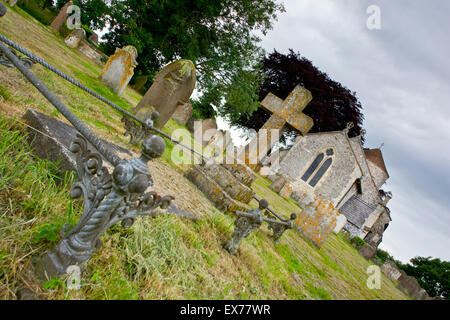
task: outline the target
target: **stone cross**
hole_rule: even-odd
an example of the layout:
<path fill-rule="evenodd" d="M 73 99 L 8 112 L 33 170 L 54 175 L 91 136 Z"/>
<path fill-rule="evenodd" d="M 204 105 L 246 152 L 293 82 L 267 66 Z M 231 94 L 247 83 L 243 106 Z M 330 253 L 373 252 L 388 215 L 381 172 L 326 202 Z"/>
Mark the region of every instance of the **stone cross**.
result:
<path fill-rule="evenodd" d="M 270 92 L 261 103 L 262 108 L 271 113 L 271 117 L 263 126 L 258 134 L 243 150 L 244 154 L 245 163 L 254 169 L 260 160 L 265 157 L 268 152 L 275 144 L 288 125 L 299 131 L 304 135 L 311 129 L 314 123 L 313 119 L 303 113 L 304 109 L 312 99 L 312 93 L 298 84 L 284 101 Z M 264 128 L 267 130 L 267 135 L 260 134 Z M 273 129 L 278 130 L 276 133 L 272 131 Z"/>

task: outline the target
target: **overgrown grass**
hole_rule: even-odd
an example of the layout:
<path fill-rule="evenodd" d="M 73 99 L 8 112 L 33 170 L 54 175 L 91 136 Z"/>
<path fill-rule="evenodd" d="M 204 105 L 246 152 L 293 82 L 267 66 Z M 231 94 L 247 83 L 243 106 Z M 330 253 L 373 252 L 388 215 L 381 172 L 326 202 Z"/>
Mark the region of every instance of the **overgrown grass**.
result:
<path fill-rule="evenodd" d="M 56 176 L 56 164 L 38 159 L 31 154 L 24 128 L 2 118 L 22 115 L 30 107 L 64 120 L 16 70 L 0 67 L 0 155 L 0 294 L 1 299 L 13 299 L 17 288 L 24 285 L 29 286 L 44 299 L 342 299 L 405 299 L 405 295 L 396 289 L 393 283 L 383 276 L 381 290 L 369 290 L 366 285 L 368 262 L 340 236 L 332 235 L 320 250 L 294 230 L 287 231 L 278 244 L 273 242 L 266 228 L 262 228 L 242 241 L 237 256 L 232 256 L 222 249 L 222 245 L 229 240 L 233 231 L 233 217 L 220 212 L 199 190 L 181 175 L 188 167 L 179 165 L 171 156 L 173 145 L 167 141 L 167 149 L 162 158 L 149 164 L 155 183 L 155 189 L 160 194 L 174 194 L 180 207 L 203 218 L 197 223 L 174 216 L 162 215 L 155 218 L 139 218 L 128 231 L 116 225 L 102 237 L 103 246 L 89 261 L 81 280 L 81 290 L 69 292 L 64 279 L 52 279 L 42 286 L 25 271 L 27 266 L 32 266 L 30 258 L 38 256 L 52 248 L 60 239 L 59 231 L 64 222 L 74 223 L 78 220 L 81 209 L 79 202 L 70 202 L 69 189 L 73 178 Z M 127 87 L 124 100 L 117 96 L 98 80 L 99 67 L 75 50 L 70 49 L 56 36 L 18 9 L 10 11 L 0 21 L 0 31 L 117 104 L 129 109 L 139 101 L 140 95 Z M 100 136 L 129 148 L 123 135 L 123 127 L 119 113 L 36 64 L 32 70 L 68 107 Z M 301 209 L 293 201 L 283 199 L 268 188 L 269 182 L 260 176 L 253 186 L 258 196 L 268 199 L 274 209 L 285 217 Z M 181 128 L 171 119 L 164 130 L 167 134 Z M 186 140 L 192 142 L 192 135 Z"/>

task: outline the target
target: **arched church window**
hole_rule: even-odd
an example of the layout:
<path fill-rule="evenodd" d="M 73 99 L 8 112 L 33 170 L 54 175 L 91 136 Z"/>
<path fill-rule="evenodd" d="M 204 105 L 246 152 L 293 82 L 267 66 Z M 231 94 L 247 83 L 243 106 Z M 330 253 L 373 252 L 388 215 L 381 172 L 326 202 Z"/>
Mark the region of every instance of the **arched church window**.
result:
<path fill-rule="evenodd" d="M 317 156 L 303 175 L 301 179 L 309 184 L 310 186 L 315 187 L 320 180 L 327 171 L 332 164 L 334 153 L 334 151 L 331 147 L 324 152 L 319 153 Z"/>
<path fill-rule="evenodd" d="M 307 182 L 310 177 L 317 168 L 324 158 L 324 154 L 322 153 L 320 153 L 315 159 L 313 162 L 304 174 L 301 179 L 306 182 Z"/>
<path fill-rule="evenodd" d="M 331 166 L 332 162 L 332 158 L 328 158 L 328 159 L 324 161 L 322 165 L 311 180 L 310 180 L 309 184 L 313 187 L 317 184 L 322 177 L 330 166 Z"/>

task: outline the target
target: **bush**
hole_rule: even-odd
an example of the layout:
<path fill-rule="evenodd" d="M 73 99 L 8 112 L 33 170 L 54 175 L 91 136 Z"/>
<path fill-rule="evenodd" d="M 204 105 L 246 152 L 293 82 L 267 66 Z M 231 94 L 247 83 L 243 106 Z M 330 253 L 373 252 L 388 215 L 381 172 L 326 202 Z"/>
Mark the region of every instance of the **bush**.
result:
<path fill-rule="evenodd" d="M 44 0 L 18 0 L 17 5 L 22 9 L 44 25 L 50 25 L 58 14 L 57 9 L 53 7 L 51 8 L 44 8 Z"/>
<path fill-rule="evenodd" d="M 351 238 L 350 242 L 355 248 L 359 250 L 366 242 L 364 240 L 357 236 L 356 236 L 352 238 Z"/>
<path fill-rule="evenodd" d="M 387 252 L 383 250 L 379 249 L 377 249 L 377 254 L 376 252 L 375 258 L 376 258 L 381 261 L 382 264 L 388 260 L 390 260 L 394 261 L 394 258 Z"/>

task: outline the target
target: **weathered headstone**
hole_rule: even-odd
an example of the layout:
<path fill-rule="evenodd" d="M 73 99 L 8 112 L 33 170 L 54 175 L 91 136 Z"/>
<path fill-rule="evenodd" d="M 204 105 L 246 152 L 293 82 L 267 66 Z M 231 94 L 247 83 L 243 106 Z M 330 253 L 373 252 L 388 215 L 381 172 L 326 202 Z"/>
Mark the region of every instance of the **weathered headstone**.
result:
<path fill-rule="evenodd" d="M 374 258 L 376 254 L 376 248 L 366 243 L 358 250 L 358 253 L 364 257 L 369 260 Z"/>
<path fill-rule="evenodd" d="M 343 214 L 339 214 L 336 218 L 336 225 L 334 229 L 333 228 L 333 233 L 338 234 L 344 227 L 347 222 L 347 218 Z"/>
<path fill-rule="evenodd" d="M 284 101 L 276 96 L 270 93 L 265 97 L 261 104 L 264 109 L 272 114 L 268 121 L 265 123 L 256 136 L 252 139 L 248 145 L 243 147 L 240 152 L 239 158 L 245 159 L 244 162 L 252 168 L 255 168 L 258 162 L 261 161 L 277 142 L 288 125 L 299 131 L 303 134 L 307 133 L 313 125 L 313 119 L 301 112 L 312 99 L 311 92 L 301 86 L 297 85 Z M 267 134 L 260 134 L 266 132 L 262 130 L 267 130 Z"/>
<path fill-rule="evenodd" d="M 93 42 L 94 44 L 98 44 L 99 38 L 98 34 L 95 32 L 93 32 L 91 36 L 90 35 L 89 40 Z"/>
<path fill-rule="evenodd" d="M 80 42 L 86 38 L 86 34 L 85 30 L 81 28 L 76 28 L 78 29 L 75 29 L 66 37 L 64 41 L 69 47 L 74 48 L 78 48 Z"/>
<path fill-rule="evenodd" d="M 114 54 L 110 56 L 103 69 L 102 68 L 101 78 L 109 87 L 119 95 L 121 95 L 123 91 L 126 87 L 134 74 L 134 69 L 138 64 L 136 60 L 138 55 L 135 47 L 131 46 L 126 46 L 120 49 L 117 48 Z"/>
<path fill-rule="evenodd" d="M 161 129 L 172 116 L 175 111 L 179 106 L 189 102 L 189 99 L 195 87 L 196 79 L 196 72 L 194 64 L 189 60 L 178 60 L 166 66 L 154 77 L 152 85 L 137 106 L 133 110 L 137 117 L 142 120 L 148 119 L 153 111 L 156 111 L 161 115 L 156 125 L 157 128 Z"/>
<path fill-rule="evenodd" d="M 6 14 L 7 10 L 6 6 L 2 3 L 0 1 L 0 17 L 2 17 Z"/>
<path fill-rule="evenodd" d="M 405 271 L 401 270 L 401 275 L 398 280 L 398 284 L 397 288 L 401 290 L 407 294 L 414 299 L 417 299 L 421 291 L 421 288 L 416 278 L 407 275 Z"/>
<path fill-rule="evenodd" d="M 402 275 L 400 271 L 394 262 L 390 260 L 388 260 L 381 266 L 381 270 L 391 281 L 396 282 L 397 282 L 401 275 Z"/>
<path fill-rule="evenodd" d="M 61 9 L 56 18 L 55 18 L 50 26 L 54 31 L 59 31 L 66 20 L 67 20 L 68 16 L 68 10 L 69 6 L 73 5 L 73 3 L 72 1 L 68 1 Z"/>
<path fill-rule="evenodd" d="M 321 248 L 335 227 L 336 225 L 336 218 L 339 214 L 330 201 L 314 197 L 306 196 L 300 205 L 303 210 L 297 215 L 297 219 L 295 220 L 295 224 L 302 234 L 309 239 L 316 245 Z"/>
<path fill-rule="evenodd" d="M 14 7 L 16 4 L 18 0 L 9 0 L 9 3 L 11 7 Z"/>
<path fill-rule="evenodd" d="M 191 117 L 193 111 L 192 104 L 189 102 L 184 104 L 179 105 L 172 116 L 172 117 L 178 124 L 182 125 L 186 125 Z"/>
<path fill-rule="evenodd" d="M 26 123 L 35 130 L 30 130 L 30 136 L 34 153 L 39 157 L 55 162 L 59 162 L 59 169 L 63 172 L 76 171 L 76 157 L 70 150 L 70 144 L 76 139 L 78 131 L 72 126 L 35 110 L 29 109 L 23 117 Z M 102 142 L 109 151 L 118 155 L 126 155 L 131 156 L 132 154 L 127 150 L 104 140 Z M 94 150 L 93 146 L 89 145 L 90 150 Z"/>

